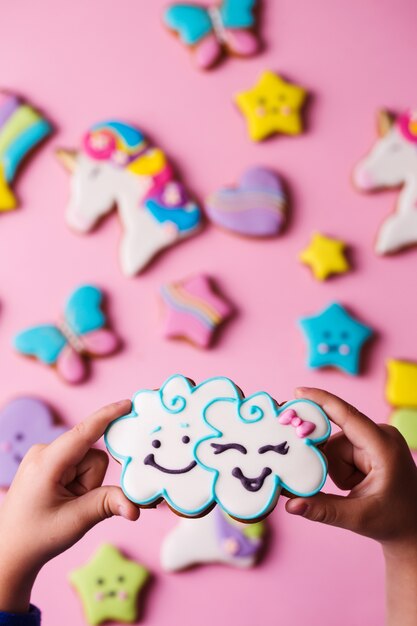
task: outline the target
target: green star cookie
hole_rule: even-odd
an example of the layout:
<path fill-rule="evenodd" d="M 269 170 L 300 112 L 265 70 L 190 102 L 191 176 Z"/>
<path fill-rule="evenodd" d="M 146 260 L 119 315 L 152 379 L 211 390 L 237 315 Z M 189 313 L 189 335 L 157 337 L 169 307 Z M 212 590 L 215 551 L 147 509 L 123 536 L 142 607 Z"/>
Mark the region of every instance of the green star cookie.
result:
<path fill-rule="evenodd" d="M 110 620 L 130 623 L 135 621 L 137 617 L 137 599 L 149 576 L 148 571 L 142 566 L 126 558 L 113 546 L 109 544 L 103 544 L 88 563 L 70 574 L 70 581 L 80 596 L 88 623 L 94 626 Z"/>

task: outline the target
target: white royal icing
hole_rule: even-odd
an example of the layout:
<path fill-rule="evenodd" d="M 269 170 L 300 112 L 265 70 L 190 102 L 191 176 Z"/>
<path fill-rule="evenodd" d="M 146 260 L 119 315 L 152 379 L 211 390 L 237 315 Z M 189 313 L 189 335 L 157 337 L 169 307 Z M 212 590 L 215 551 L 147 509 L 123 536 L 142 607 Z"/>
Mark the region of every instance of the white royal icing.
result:
<path fill-rule="evenodd" d="M 378 139 L 369 153 L 363 160 L 359 162 L 354 171 L 354 183 L 361 191 L 371 191 L 378 188 L 403 186 L 398 199 L 397 210 L 387 218 L 380 228 L 377 238 L 375 250 L 378 254 L 383 255 L 398 251 L 403 248 L 417 243 L 417 145 L 404 137 L 397 125 L 393 124 L 386 134 Z"/>

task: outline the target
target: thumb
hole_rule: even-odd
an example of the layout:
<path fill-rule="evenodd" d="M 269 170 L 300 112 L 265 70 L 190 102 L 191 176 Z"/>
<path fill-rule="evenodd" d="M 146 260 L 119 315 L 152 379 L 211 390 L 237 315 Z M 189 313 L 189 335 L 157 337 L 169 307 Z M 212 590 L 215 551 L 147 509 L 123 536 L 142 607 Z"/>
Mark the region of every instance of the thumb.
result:
<path fill-rule="evenodd" d="M 76 499 L 73 503 L 74 508 L 73 513 L 78 520 L 83 532 L 85 532 L 100 522 L 113 516 L 120 516 L 128 520 L 133 521 L 138 520 L 140 513 L 139 508 L 135 504 L 128 500 L 120 487 L 112 486 L 102 486 L 92 490 Z"/>
<path fill-rule="evenodd" d="M 309 520 L 343 528 L 356 532 L 360 531 L 360 520 L 362 517 L 362 504 L 360 500 L 341 496 L 328 494 L 320 492 L 314 496 L 307 498 L 297 498 L 289 499 L 286 503 L 286 509 L 288 513 L 302 516 Z"/>

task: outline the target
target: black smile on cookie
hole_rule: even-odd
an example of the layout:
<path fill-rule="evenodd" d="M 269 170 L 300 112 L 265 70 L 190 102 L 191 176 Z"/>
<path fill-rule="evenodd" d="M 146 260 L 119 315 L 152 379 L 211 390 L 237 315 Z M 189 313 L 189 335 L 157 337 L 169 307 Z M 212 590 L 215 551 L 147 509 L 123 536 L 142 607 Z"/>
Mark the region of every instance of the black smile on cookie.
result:
<path fill-rule="evenodd" d="M 264 468 L 259 476 L 254 478 L 249 478 L 244 475 L 242 471 L 238 466 L 232 469 L 232 474 L 235 478 L 239 479 L 243 487 L 247 490 L 251 492 L 255 492 L 259 491 L 262 487 L 266 478 L 273 472 L 268 466 Z"/>

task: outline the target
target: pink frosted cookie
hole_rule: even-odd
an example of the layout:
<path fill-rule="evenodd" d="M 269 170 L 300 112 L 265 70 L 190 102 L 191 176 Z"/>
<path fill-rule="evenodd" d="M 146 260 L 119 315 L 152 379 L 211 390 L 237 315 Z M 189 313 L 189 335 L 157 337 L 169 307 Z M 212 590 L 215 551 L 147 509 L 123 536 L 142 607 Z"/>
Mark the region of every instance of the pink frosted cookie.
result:
<path fill-rule="evenodd" d="M 243 173 L 236 187 L 230 187 L 222 188 L 210 195 L 205 202 L 206 212 L 211 221 L 217 225 L 234 233 L 250 237 L 270 237 L 276 235 L 282 230 L 285 220 L 287 205 L 287 198 L 281 180 L 277 174 L 264 167 L 252 167 Z"/>
<path fill-rule="evenodd" d="M 397 209 L 383 223 L 378 233 L 375 246 L 376 253 L 380 255 L 388 255 L 417 244 L 417 110 L 408 110 L 397 117 L 382 109 L 378 114 L 378 138 L 368 155 L 359 162 L 355 168 L 353 177 L 355 186 L 361 191 L 368 192 L 386 188 L 401 188 L 397 202 Z"/>
<path fill-rule="evenodd" d="M 197 67 L 201 69 L 208 69 L 216 65 L 225 53 L 241 57 L 249 57 L 257 53 L 259 49 L 259 41 L 255 34 L 257 20 L 255 15 L 257 0 L 223 0 L 207 7 L 192 3 L 173 3 L 165 10 L 163 18 L 166 26 L 177 35 L 183 44 L 194 52 L 194 57 Z"/>
<path fill-rule="evenodd" d="M 219 326 L 232 315 L 233 310 L 230 304 L 216 292 L 211 278 L 202 274 L 190 278 L 163 286 L 161 292 L 165 310 L 164 336 L 169 339 L 186 339 L 198 347 L 207 349 L 212 343 Z"/>

